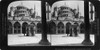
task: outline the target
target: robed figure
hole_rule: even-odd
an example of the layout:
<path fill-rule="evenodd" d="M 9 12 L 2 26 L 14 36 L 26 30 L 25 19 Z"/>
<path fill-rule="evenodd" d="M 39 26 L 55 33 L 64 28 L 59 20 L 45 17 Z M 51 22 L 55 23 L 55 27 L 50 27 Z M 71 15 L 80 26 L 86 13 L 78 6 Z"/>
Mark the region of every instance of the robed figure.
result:
<path fill-rule="evenodd" d="M 25 37 L 26 32 L 26 28 L 24 26 L 22 30 L 22 31 Z"/>
<path fill-rule="evenodd" d="M 72 32 L 73 30 L 72 29 L 74 28 L 70 27 L 70 36 L 72 36 Z"/>
<path fill-rule="evenodd" d="M 29 26 L 27 26 L 26 31 L 26 36 L 29 36 Z"/>
<path fill-rule="evenodd" d="M 70 32 L 70 27 L 68 27 L 67 26 L 66 31 L 67 36 L 69 36 Z"/>
<path fill-rule="evenodd" d="M 77 36 L 78 36 L 77 29 L 77 27 L 74 27 L 74 35 Z"/>
<path fill-rule="evenodd" d="M 34 26 L 29 28 L 31 29 L 30 30 L 31 36 L 32 36 L 36 35 L 34 33 L 35 29 L 34 31 Z"/>

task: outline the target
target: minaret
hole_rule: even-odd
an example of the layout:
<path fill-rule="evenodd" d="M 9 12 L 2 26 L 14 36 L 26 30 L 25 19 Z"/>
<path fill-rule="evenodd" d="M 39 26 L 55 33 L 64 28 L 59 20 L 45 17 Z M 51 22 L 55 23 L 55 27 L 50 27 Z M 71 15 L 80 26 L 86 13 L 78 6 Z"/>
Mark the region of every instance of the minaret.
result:
<path fill-rule="evenodd" d="M 34 12 L 33 12 L 36 19 L 36 15 L 35 6 L 34 4 Z"/>
<path fill-rule="evenodd" d="M 65 1 L 64 5 L 67 6 Z"/>
<path fill-rule="evenodd" d="M 65 1 L 64 6 L 67 6 L 67 3 Z"/>
<path fill-rule="evenodd" d="M 65 1 L 64 5 L 68 7 L 69 7 L 68 1 L 67 4 Z"/>
<path fill-rule="evenodd" d="M 35 4 L 34 6 L 34 12 L 35 10 Z"/>
<path fill-rule="evenodd" d="M 13 16 L 14 16 L 13 6 L 11 7 L 10 8 L 10 15 Z"/>
<path fill-rule="evenodd" d="M 77 3 L 77 12 L 78 14 L 77 15 L 79 19 L 80 17 L 79 13 L 80 15 L 79 10 L 79 5 Z"/>
<path fill-rule="evenodd" d="M 21 1 L 20 6 L 23 6 L 23 2 L 22 3 Z"/>

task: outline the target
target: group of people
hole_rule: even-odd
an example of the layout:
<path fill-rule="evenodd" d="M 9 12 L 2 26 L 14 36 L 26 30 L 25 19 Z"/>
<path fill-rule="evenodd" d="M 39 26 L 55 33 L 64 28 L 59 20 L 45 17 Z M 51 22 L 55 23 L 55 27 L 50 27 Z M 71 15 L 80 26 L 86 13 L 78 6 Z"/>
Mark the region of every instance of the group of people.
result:
<path fill-rule="evenodd" d="M 78 32 L 77 27 L 71 28 L 73 27 L 68 27 L 70 28 L 66 29 L 66 32 L 67 36 L 74 36 L 72 35 L 77 36 L 78 36 L 77 30 Z"/>
<path fill-rule="evenodd" d="M 24 36 L 35 36 L 34 32 L 34 30 L 35 32 L 34 27 L 27 26 L 26 28 L 23 28 L 23 32 Z"/>

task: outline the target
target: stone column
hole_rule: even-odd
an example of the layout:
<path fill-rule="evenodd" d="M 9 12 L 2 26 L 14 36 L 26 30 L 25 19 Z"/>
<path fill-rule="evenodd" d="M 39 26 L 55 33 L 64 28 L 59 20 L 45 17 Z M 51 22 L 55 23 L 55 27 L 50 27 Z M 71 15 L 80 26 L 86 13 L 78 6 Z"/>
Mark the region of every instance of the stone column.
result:
<path fill-rule="evenodd" d="M 79 32 L 78 32 L 80 35 L 80 23 L 78 27 L 79 31 L 78 29 Z"/>
<path fill-rule="evenodd" d="M 21 23 L 20 32 L 22 35 L 22 25 Z"/>
<path fill-rule="evenodd" d="M 66 34 L 66 23 L 64 21 L 64 34 Z"/>
<path fill-rule="evenodd" d="M 14 24 L 12 24 L 12 34 L 14 34 Z"/>
<path fill-rule="evenodd" d="M 56 34 L 58 34 L 58 27 L 56 25 Z"/>
<path fill-rule="evenodd" d="M 39 44 L 44 45 L 50 45 L 50 43 L 47 38 L 47 28 L 46 15 L 46 10 L 45 1 L 40 2 L 43 4 L 41 5 L 42 11 L 42 38 L 40 42 L 39 43 Z"/>
<path fill-rule="evenodd" d="M 86 0 L 84 1 L 84 5 L 85 9 L 84 7 L 85 14 L 84 12 L 85 16 L 84 16 L 85 28 L 85 37 L 83 42 L 82 43 L 82 44 L 87 45 L 93 45 L 93 44 L 90 39 L 90 28 L 89 15 L 89 2 Z"/>
<path fill-rule="evenodd" d="M 12 34 L 14 34 L 14 23 L 16 22 L 12 22 Z"/>
<path fill-rule="evenodd" d="M 66 25 L 64 25 L 64 34 L 66 34 Z"/>

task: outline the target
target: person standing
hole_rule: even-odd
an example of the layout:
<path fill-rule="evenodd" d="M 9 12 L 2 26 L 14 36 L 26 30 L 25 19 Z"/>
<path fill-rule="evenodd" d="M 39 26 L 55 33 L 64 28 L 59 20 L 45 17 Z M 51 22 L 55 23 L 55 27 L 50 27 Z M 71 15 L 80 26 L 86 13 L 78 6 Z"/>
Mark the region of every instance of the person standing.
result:
<path fill-rule="evenodd" d="M 26 31 L 26 36 L 29 36 L 29 26 L 27 26 Z"/>
<path fill-rule="evenodd" d="M 34 36 L 34 26 L 32 27 L 30 27 L 30 31 L 32 36 Z"/>
<path fill-rule="evenodd" d="M 77 31 L 77 27 L 74 27 L 74 32 L 75 36 L 78 36 Z"/>
<path fill-rule="evenodd" d="M 68 37 L 69 35 L 69 31 L 70 31 L 68 26 L 67 28 L 66 26 L 66 33 Z"/>
<path fill-rule="evenodd" d="M 26 32 L 26 28 L 24 27 L 23 26 L 22 31 L 25 37 Z"/>
<path fill-rule="evenodd" d="M 70 36 L 72 36 L 72 27 L 70 27 Z"/>

